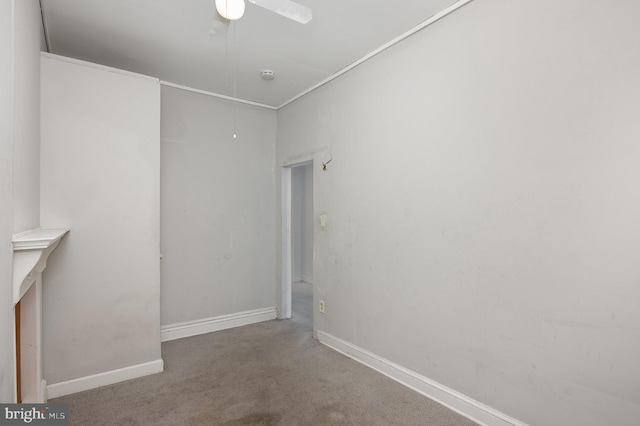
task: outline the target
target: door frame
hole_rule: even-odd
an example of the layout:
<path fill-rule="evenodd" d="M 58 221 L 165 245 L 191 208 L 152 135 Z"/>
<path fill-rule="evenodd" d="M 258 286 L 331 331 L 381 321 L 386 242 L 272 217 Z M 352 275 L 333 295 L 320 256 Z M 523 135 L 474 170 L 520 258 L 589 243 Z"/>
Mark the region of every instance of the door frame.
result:
<path fill-rule="evenodd" d="M 313 219 L 314 223 L 318 209 L 317 202 L 318 175 L 315 170 L 326 170 L 326 166 L 332 159 L 331 152 L 327 146 L 321 146 L 305 153 L 289 157 L 281 163 L 281 169 L 281 271 L 280 296 L 278 314 L 278 319 L 286 319 L 291 318 L 292 296 L 292 242 L 291 238 L 292 232 L 291 216 L 292 198 L 292 168 L 311 164 L 312 168 L 313 190 Z M 316 249 L 315 230 L 313 236 L 313 250 L 314 254 L 313 267 L 313 300 L 312 305 L 313 313 L 313 337 L 317 339 L 317 315 L 315 315 L 316 303 L 317 275 L 315 255 Z"/>
<path fill-rule="evenodd" d="M 281 304 L 279 312 L 279 319 L 287 319 L 292 317 L 292 281 L 293 275 L 292 266 L 293 262 L 292 233 L 292 216 L 291 212 L 292 204 L 292 169 L 298 167 L 310 165 L 314 168 L 315 164 L 313 157 L 309 158 L 298 158 L 293 162 L 285 162 L 281 169 L 281 202 L 282 230 L 281 241 L 282 245 L 281 300 Z M 314 187 L 315 185 L 315 175 L 314 177 Z M 315 209 L 315 199 L 314 202 L 314 211 Z"/>

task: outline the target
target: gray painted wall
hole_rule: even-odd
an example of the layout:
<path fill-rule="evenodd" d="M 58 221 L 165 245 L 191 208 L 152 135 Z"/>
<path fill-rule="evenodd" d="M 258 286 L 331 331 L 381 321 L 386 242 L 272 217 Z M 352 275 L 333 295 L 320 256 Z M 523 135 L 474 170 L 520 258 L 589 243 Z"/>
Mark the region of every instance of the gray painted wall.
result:
<path fill-rule="evenodd" d="M 316 315 L 318 328 L 428 377 L 529 424 L 634 425 L 639 417 L 640 293 L 638 259 L 640 247 L 640 57 L 638 53 L 640 3 L 632 1 L 520 1 L 478 0 L 279 111 L 278 116 L 278 162 L 327 144 L 334 159 L 326 171 L 317 171 L 315 178 L 315 211 L 328 214 L 326 231 L 316 233 L 314 285 L 326 303 L 326 315 Z"/>
<path fill-rule="evenodd" d="M 162 92 L 161 238 L 162 244 L 162 324 L 167 325 L 256 309 L 275 306 L 275 235 L 274 224 L 276 212 L 274 170 L 276 126 L 276 111 L 231 102 L 164 86 Z M 233 139 L 235 110 L 237 114 L 237 140 Z"/>
<path fill-rule="evenodd" d="M 11 242 L 12 234 L 37 227 L 39 223 L 39 147 L 40 139 L 39 94 L 40 86 L 39 49 L 40 13 L 38 0 L 0 1 L 0 56 L 2 60 L 0 66 L 0 277 L 0 402 L 13 402 L 15 397 L 14 328 L 14 317 L 12 299 L 12 274 L 13 252 Z"/>
<path fill-rule="evenodd" d="M 126 75 L 116 70 L 105 70 L 88 63 L 68 63 L 66 59 L 44 56 L 42 60 L 42 120 L 41 221 L 43 226 L 71 228 L 70 232 L 51 255 L 43 277 L 43 331 L 45 379 L 51 384 L 160 360 L 160 261 L 159 257 L 160 115 L 160 89 L 158 81 L 147 77 Z"/>

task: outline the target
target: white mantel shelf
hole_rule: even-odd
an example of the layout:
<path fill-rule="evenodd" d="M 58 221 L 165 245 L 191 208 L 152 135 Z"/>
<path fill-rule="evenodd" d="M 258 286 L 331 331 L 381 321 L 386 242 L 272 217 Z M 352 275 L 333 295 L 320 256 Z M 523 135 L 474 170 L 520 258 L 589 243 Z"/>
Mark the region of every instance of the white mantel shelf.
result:
<path fill-rule="evenodd" d="M 55 249 L 62 238 L 70 229 L 54 229 L 38 228 L 14 235 L 12 239 L 14 255 L 13 264 L 13 303 L 16 304 L 24 295 L 35 281 L 39 274 L 45 269 L 47 260 L 51 252 Z"/>

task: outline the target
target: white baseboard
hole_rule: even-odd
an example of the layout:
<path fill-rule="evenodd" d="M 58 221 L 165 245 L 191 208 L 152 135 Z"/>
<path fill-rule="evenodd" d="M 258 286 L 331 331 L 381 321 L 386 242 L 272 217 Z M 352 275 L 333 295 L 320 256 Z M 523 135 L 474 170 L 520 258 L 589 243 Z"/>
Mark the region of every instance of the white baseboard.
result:
<path fill-rule="evenodd" d="M 266 308 L 251 311 L 247 311 L 215 317 L 163 326 L 161 328 L 161 341 L 163 342 L 203 334 L 237 327 L 276 319 L 276 308 Z"/>
<path fill-rule="evenodd" d="M 373 369 L 429 398 L 438 402 L 443 405 L 483 426 L 527 426 L 527 425 L 477 401 L 430 379 L 341 339 L 324 332 L 318 332 L 318 337 L 321 343 Z"/>
<path fill-rule="evenodd" d="M 164 364 L 162 359 L 153 361 L 106 372 L 58 383 L 47 385 L 46 390 L 46 396 L 50 399 L 62 396 L 92 389 L 161 372 L 164 370 Z"/>
<path fill-rule="evenodd" d="M 302 281 L 306 283 L 313 284 L 313 278 L 309 276 L 303 275 L 302 277 Z"/>

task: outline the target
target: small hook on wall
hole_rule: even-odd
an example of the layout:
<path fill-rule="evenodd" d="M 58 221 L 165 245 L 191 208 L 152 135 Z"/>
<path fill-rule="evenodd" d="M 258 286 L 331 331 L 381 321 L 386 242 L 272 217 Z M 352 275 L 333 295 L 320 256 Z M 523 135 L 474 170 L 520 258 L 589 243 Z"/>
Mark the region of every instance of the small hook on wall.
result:
<path fill-rule="evenodd" d="M 327 170 L 327 166 L 332 160 L 332 158 L 331 158 L 327 161 L 322 163 L 322 170 L 325 171 Z"/>

